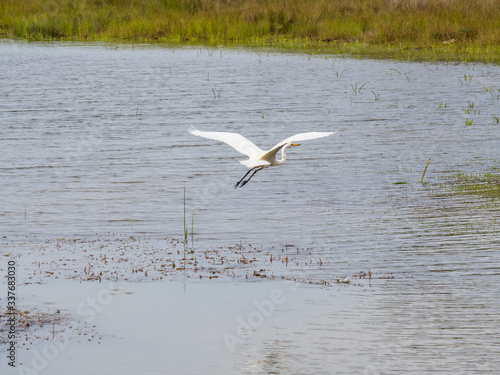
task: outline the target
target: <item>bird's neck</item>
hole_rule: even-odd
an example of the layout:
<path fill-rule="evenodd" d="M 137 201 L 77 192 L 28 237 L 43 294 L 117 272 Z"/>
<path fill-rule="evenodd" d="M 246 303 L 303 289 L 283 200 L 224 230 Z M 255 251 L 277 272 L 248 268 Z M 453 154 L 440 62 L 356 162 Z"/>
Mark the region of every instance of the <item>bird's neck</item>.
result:
<path fill-rule="evenodd" d="M 287 144 L 283 146 L 281 150 L 281 159 L 276 159 L 276 165 L 281 165 L 285 163 L 286 159 L 286 149 L 291 145 Z"/>

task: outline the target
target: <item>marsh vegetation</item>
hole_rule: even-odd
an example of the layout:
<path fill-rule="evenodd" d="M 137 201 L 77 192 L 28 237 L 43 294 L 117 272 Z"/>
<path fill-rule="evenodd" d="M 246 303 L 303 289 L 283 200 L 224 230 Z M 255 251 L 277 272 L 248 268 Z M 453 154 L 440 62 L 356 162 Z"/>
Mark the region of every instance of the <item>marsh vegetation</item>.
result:
<path fill-rule="evenodd" d="M 453 193 L 472 195 L 475 195 L 484 198 L 490 198 L 494 200 L 494 202 L 499 203 L 500 199 L 500 168 L 494 166 L 490 171 L 482 173 L 464 173 L 459 171 L 451 177 L 448 185 Z"/>
<path fill-rule="evenodd" d="M 372 56 L 426 59 L 500 61 L 498 22 L 500 18 L 500 3 L 496 1 L 472 0 L 468 1 L 450 0 L 427 1 L 423 0 L 352 0 L 330 1 L 320 0 L 298 1 L 275 0 L 271 1 L 159 0 L 152 1 L 140 0 L 119 1 L 107 0 L 5 0 L 0 3 L 0 35 L 35 40 L 124 41 L 147 43 L 155 42 L 168 43 L 238 44 L 267 45 L 283 48 L 322 50 Z"/>

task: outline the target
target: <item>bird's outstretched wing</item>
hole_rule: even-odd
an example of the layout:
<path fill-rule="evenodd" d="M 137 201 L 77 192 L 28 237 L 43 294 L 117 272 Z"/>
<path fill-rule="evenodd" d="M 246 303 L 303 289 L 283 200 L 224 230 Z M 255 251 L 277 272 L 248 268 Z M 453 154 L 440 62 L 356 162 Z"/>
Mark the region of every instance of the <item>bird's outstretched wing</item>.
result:
<path fill-rule="evenodd" d="M 246 155 L 250 158 L 256 157 L 258 155 L 264 154 L 264 151 L 262 150 L 250 141 L 241 135 L 236 133 L 222 132 L 207 132 L 198 130 L 193 127 L 188 130 L 193 135 L 224 142 L 235 149 L 241 153 Z"/>
<path fill-rule="evenodd" d="M 281 147 L 288 143 L 298 142 L 308 140 L 320 138 L 329 136 L 334 134 L 338 132 L 338 130 L 331 132 L 312 132 L 300 133 L 292 136 L 282 141 L 277 144 L 267 152 L 262 158 L 264 158 L 269 155 L 274 153 L 275 155 Z"/>

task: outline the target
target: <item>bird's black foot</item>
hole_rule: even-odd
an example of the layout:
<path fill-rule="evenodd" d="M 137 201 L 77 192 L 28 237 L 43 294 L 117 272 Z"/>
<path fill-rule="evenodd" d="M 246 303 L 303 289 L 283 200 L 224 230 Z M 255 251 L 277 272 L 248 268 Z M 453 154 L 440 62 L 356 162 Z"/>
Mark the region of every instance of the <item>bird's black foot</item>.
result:
<path fill-rule="evenodd" d="M 234 187 L 235 189 L 239 187 L 241 188 L 242 187 L 249 181 L 247 180 L 243 181 L 238 181 L 235 185 Z"/>

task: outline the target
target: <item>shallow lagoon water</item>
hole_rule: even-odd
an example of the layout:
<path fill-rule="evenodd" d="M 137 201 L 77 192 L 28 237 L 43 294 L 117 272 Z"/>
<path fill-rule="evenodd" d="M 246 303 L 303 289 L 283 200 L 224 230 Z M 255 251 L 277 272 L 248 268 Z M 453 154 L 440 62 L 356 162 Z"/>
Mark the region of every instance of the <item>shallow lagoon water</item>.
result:
<path fill-rule="evenodd" d="M 478 171 L 478 163 L 491 163 L 498 158 L 498 129 L 492 116 L 499 116 L 500 74 L 498 66 L 408 63 L 316 57 L 231 50 L 147 48 L 135 49 L 112 46 L 22 45 L 2 44 L 0 120 L 2 124 L 2 213 L 0 217 L 1 232 L 9 236 L 85 236 L 106 232 L 136 235 L 183 236 L 183 188 L 186 187 L 188 217 L 194 210 L 196 239 L 204 243 L 232 244 L 241 240 L 261 243 L 334 244 L 347 250 L 385 246 L 395 233 L 416 231 L 427 223 L 404 214 L 428 215 L 429 206 L 439 212 L 439 199 L 426 200 L 429 196 L 418 182 L 429 158 L 433 158 L 425 179 L 432 184 L 441 174 L 455 170 Z M 289 160 L 284 166 L 260 172 L 249 185 L 237 190 L 232 188 L 246 171 L 237 161 L 244 157 L 226 145 L 187 134 L 190 125 L 205 130 L 238 131 L 264 149 L 297 132 L 341 130 L 331 138 L 307 142 L 288 153 Z M 471 102 L 479 113 L 465 114 Z M 465 126 L 465 118 L 474 119 L 474 126 Z M 409 221 L 408 227 L 401 227 L 401 221 Z"/>
<path fill-rule="evenodd" d="M 252 338 L 257 346 L 242 359 L 230 355 L 220 366 L 244 373 L 272 373 L 275 357 L 290 357 L 288 373 L 400 373 L 493 373 L 498 366 L 498 302 L 499 246 L 498 207 L 476 197 L 457 197 L 438 186 L 455 172 L 484 172 L 498 162 L 499 126 L 494 119 L 500 115 L 500 67 L 477 64 L 445 64 L 363 60 L 226 49 L 188 48 L 133 48 L 121 46 L 10 43 L 0 42 L 1 205 L 0 222 L 4 252 L 15 251 L 11 244 L 62 237 L 91 239 L 104 233 L 147 238 L 181 237 L 183 229 L 183 192 L 186 187 L 188 222 L 194 210 L 194 247 L 200 249 L 248 242 L 279 253 L 286 243 L 306 249 L 326 264 L 323 268 L 303 266 L 306 275 L 324 280 L 371 269 L 374 274 L 391 274 L 394 278 L 378 283 L 373 291 L 341 286 L 340 315 L 327 315 L 336 288 L 314 290 L 306 304 L 305 296 L 296 299 L 296 306 L 276 316 L 294 321 Z M 289 152 L 285 166 L 262 171 L 243 189 L 232 189 L 246 171 L 237 161 L 241 156 L 227 146 L 192 136 L 186 132 L 191 125 L 203 130 L 239 131 L 264 149 L 297 132 L 340 130 L 334 137 L 308 142 Z M 149 305 L 161 304 L 146 290 L 175 289 L 177 284 L 136 284 L 136 297 Z M 225 284 L 201 284 L 186 289 L 196 300 L 203 293 L 239 294 Z M 307 338 L 322 332 L 315 342 L 299 341 L 300 334 L 282 339 L 295 323 Z M 233 286 L 250 292 L 267 294 L 267 282 Z M 194 315 L 202 309 L 217 309 L 216 297 L 188 310 Z M 345 329 L 345 339 L 336 335 L 345 315 L 357 322 Z M 125 332 L 121 326 L 113 334 L 121 331 L 129 351 L 138 333 Z M 244 312 L 240 299 L 226 317 L 232 322 Z M 273 349 L 266 369 L 251 366 L 254 356 L 263 359 Z M 116 308 L 100 327 L 105 328 L 122 313 Z M 425 177 L 428 186 L 418 183 L 428 159 L 433 158 Z M 111 348 L 115 340 L 105 338 L 99 346 Z M 310 320 L 304 305 L 318 311 Z M 160 369 L 151 364 L 150 373 Z"/>
<path fill-rule="evenodd" d="M 264 373 L 319 374 L 397 374 L 402 372 L 412 374 L 495 373 L 498 353 L 495 341 L 498 336 L 497 309 L 480 302 L 483 297 L 472 298 L 448 291 L 450 285 L 397 280 L 382 286 L 361 288 L 340 287 L 327 289 L 287 282 L 179 282 L 127 283 L 122 281 L 102 284 L 66 281 L 50 284 L 22 286 L 19 290 L 26 300 L 24 306 L 56 306 L 70 315 L 71 330 L 64 330 L 57 324 L 55 336 L 48 330 L 48 340 L 38 340 L 26 350 L 24 346 L 18 350 L 18 363 L 24 373 L 63 374 L 69 371 L 78 374 L 97 372 L 104 374 L 166 373 L 195 374 L 260 374 Z M 441 287 L 442 293 L 433 292 L 433 287 Z M 489 287 L 484 291 L 494 298 Z"/>
<path fill-rule="evenodd" d="M 322 340 L 330 341 L 324 330 L 339 318 L 343 320 L 334 336 L 342 340 L 352 341 L 346 334 L 345 324 L 360 330 L 352 319 L 345 315 L 349 307 L 359 303 L 356 296 L 345 296 L 317 288 L 297 287 L 292 283 L 275 282 L 251 283 L 173 283 L 112 283 L 113 294 L 103 298 L 102 311 L 88 315 L 91 305 L 86 303 L 79 318 L 92 320 L 92 324 L 99 327 L 98 338 L 89 340 L 87 335 L 57 333 L 54 341 L 42 342 L 23 352 L 21 357 L 25 367 L 44 373 L 64 373 L 70 371 L 81 374 L 97 371 L 102 374 L 167 373 L 211 374 L 261 373 L 271 371 L 285 371 L 291 367 L 307 369 L 316 357 L 324 355 L 330 348 L 319 345 Z M 41 301 L 72 309 L 89 298 L 97 299 L 103 285 L 73 283 L 56 286 L 49 292 L 44 286 L 28 286 L 23 292 Z M 56 356 L 45 363 L 38 358 L 45 356 L 56 343 L 60 343 Z M 326 359 L 327 363 L 313 366 L 327 371 L 334 358 Z M 319 313 L 325 317 L 320 327 L 315 323 Z M 74 361 L 86 363 L 81 369 L 74 369 Z M 325 303 L 320 311 L 315 304 L 318 299 Z M 303 353 L 301 347 L 310 347 L 310 353 Z M 343 350 L 339 346 L 336 350 L 339 357 Z"/>

